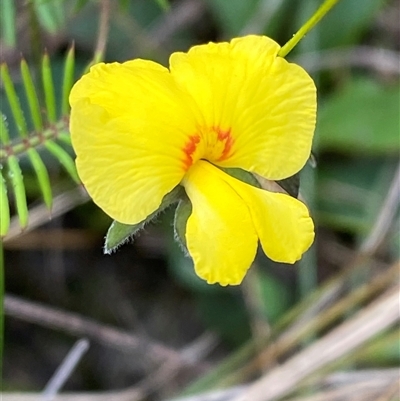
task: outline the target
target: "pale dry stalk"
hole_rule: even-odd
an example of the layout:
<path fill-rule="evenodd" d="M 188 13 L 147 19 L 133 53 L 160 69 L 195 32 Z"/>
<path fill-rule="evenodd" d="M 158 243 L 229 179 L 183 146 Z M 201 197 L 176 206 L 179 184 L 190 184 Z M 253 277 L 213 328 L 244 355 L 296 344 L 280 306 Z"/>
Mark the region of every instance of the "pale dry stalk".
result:
<path fill-rule="evenodd" d="M 361 346 L 367 341 L 390 327 L 400 319 L 400 302 L 399 297 L 400 285 L 396 285 L 393 289 L 389 290 L 370 305 L 359 312 L 352 318 L 348 320 L 280 366 L 271 371 L 251 385 L 246 393 L 234 399 L 233 401 L 272 401 L 290 393 L 300 382 L 319 370 Z"/>

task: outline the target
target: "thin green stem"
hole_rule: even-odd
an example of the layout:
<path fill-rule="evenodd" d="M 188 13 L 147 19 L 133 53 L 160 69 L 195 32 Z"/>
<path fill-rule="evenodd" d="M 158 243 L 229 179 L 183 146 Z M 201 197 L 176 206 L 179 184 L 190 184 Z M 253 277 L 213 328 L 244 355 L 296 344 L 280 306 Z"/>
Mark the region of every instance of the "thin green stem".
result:
<path fill-rule="evenodd" d="M 317 10 L 312 16 L 293 36 L 279 51 L 278 56 L 285 57 L 310 30 L 328 13 L 339 0 L 325 0 L 324 2 Z"/>
<path fill-rule="evenodd" d="M 31 135 L 27 138 L 17 140 L 12 144 L 8 146 L 2 146 L 0 149 L 0 164 L 7 160 L 10 155 L 20 156 L 26 153 L 28 149 L 37 147 L 43 145 L 45 141 L 57 138 L 61 135 L 61 136 L 68 135 L 68 122 L 65 120 L 61 120 L 49 128 L 39 133 L 35 133 Z"/>

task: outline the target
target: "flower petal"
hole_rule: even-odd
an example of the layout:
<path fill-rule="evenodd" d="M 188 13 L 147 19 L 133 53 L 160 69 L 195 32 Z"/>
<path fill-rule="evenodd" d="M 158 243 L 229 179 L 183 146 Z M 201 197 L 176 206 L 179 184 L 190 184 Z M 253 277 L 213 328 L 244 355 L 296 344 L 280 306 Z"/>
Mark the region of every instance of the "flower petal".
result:
<path fill-rule="evenodd" d="M 255 257 L 258 240 L 248 208 L 243 201 L 231 187 L 221 177 L 220 173 L 228 176 L 208 162 L 200 160 L 189 170 L 183 181 L 183 185 L 192 204 L 192 213 L 188 219 L 186 230 L 186 242 L 189 253 L 193 259 L 197 275 L 206 280 L 209 284 L 218 283 L 222 285 L 235 285 L 240 284 Z"/>
<path fill-rule="evenodd" d="M 184 152 L 191 135 L 196 133 L 196 119 L 192 114 L 190 97 L 179 90 L 167 69 L 155 63 L 142 60 L 136 60 L 122 64 L 98 64 L 73 87 L 70 98 L 71 108 L 70 128 L 73 146 L 77 155 L 77 166 L 80 177 L 91 197 L 104 211 L 117 221 L 127 224 L 137 224 L 158 208 L 164 196 L 179 184 L 186 170 L 185 159 L 189 156 Z"/>
<path fill-rule="evenodd" d="M 300 201 L 286 194 L 271 192 L 254 187 L 237 180 L 229 176 L 224 176 L 224 180 L 232 187 L 247 205 L 251 214 L 253 223 L 265 254 L 271 259 L 277 262 L 289 263 L 293 263 L 300 259 L 312 244 L 314 239 L 314 226 L 307 207 Z"/>
<path fill-rule="evenodd" d="M 170 69 L 174 78 L 196 101 L 204 116 L 205 124 L 211 129 L 229 133 L 231 137 L 229 145 L 222 158 L 210 161 L 223 167 L 238 167 L 258 174 L 266 178 L 274 180 L 286 178 L 298 172 L 305 164 L 310 154 L 316 116 L 316 91 L 313 81 L 302 68 L 277 56 L 280 46 L 271 39 L 261 36 L 246 36 L 227 43 L 211 43 L 191 48 L 188 53 L 174 53 L 170 59 Z"/>

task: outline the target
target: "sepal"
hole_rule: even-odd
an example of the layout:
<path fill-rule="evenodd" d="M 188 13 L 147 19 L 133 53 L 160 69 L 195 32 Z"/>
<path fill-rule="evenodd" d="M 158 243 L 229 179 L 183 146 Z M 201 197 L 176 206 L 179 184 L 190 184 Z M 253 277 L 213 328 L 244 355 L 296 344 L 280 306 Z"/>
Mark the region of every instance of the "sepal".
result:
<path fill-rule="evenodd" d="M 181 199 L 184 194 L 184 190 L 181 186 L 177 186 L 172 191 L 165 195 L 159 208 L 148 216 L 142 221 L 139 223 L 131 225 L 125 224 L 115 221 L 110 226 L 106 235 L 104 247 L 104 253 L 110 254 L 120 246 L 132 239 L 146 224 L 150 222 L 161 212 Z"/>
<path fill-rule="evenodd" d="M 186 229 L 187 221 L 192 212 L 192 207 L 191 203 L 189 199 L 185 194 L 180 201 L 177 207 L 175 212 L 174 223 L 174 238 L 179 244 L 187 256 L 188 254 L 186 239 Z"/>

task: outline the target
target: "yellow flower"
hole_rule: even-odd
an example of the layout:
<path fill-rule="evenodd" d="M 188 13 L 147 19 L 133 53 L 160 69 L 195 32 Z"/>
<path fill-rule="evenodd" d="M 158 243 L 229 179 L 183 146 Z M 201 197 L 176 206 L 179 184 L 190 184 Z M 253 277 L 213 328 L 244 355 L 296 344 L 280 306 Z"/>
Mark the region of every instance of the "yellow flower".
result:
<path fill-rule="evenodd" d="M 211 283 L 226 285 L 240 284 L 254 259 L 259 241 L 266 255 L 277 262 L 295 263 L 310 246 L 314 237 L 313 223 L 305 205 L 291 196 L 260 189 L 232 177 L 219 168 L 240 168 L 270 180 L 279 180 L 292 176 L 304 166 L 310 154 L 316 115 L 316 91 L 312 80 L 302 68 L 276 55 L 280 48 L 276 42 L 264 36 L 246 36 L 227 43 L 213 43 L 193 47 L 186 53 L 172 53 L 169 69 L 153 62 L 139 59 L 123 63 L 97 64 L 75 84 L 70 96 L 71 110 L 70 126 L 73 145 L 77 155 L 77 168 L 83 183 L 94 202 L 116 221 L 127 224 L 139 223 L 158 209 L 164 196 L 177 186 L 182 184 L 192 205 L 192 212 L 187 222 L 185 239 L 188 251 L 193 260 L 197 275 Z"/>

